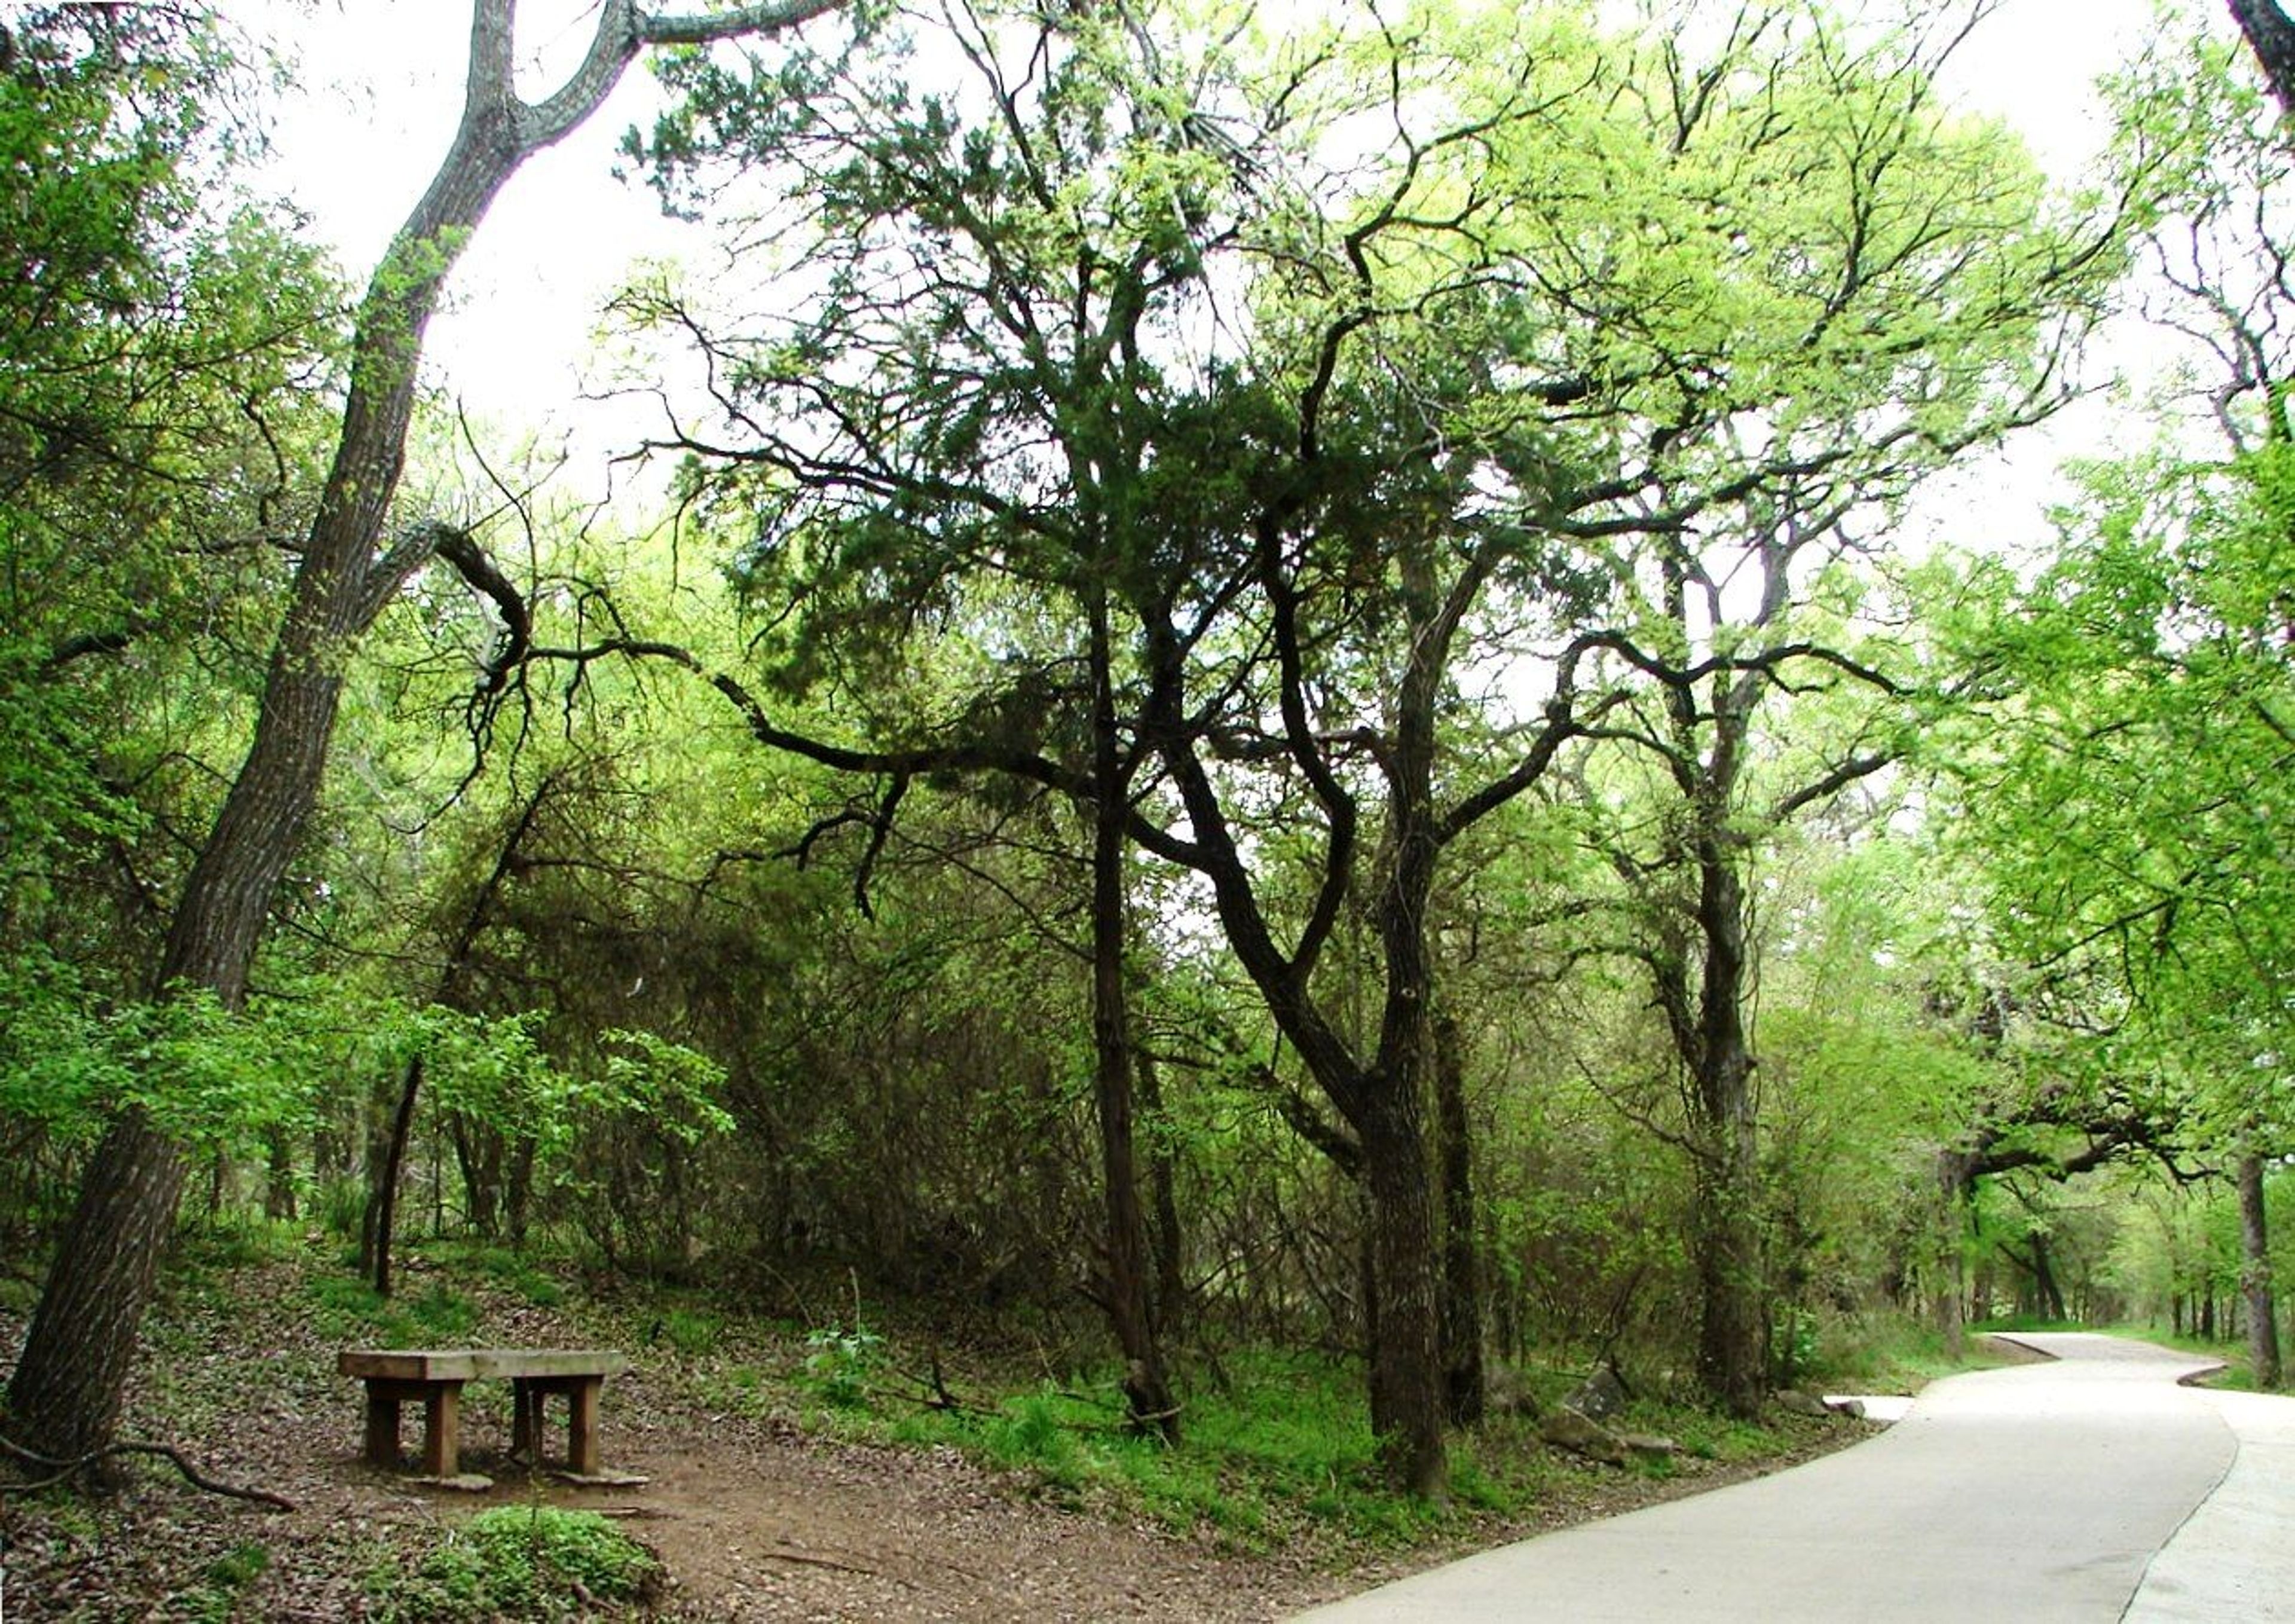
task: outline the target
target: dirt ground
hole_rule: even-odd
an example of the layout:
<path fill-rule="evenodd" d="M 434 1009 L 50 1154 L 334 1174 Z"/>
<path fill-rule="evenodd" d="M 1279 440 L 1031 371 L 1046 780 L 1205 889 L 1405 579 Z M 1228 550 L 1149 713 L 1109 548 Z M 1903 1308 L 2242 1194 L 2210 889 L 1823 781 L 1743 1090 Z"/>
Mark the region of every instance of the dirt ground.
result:
<path fill-rule="evenodd" d="M 369 1469 L 357 1460 L 357 1405 L 347 1382 L 327 1414 L 284 1407 L 235 1417 L 202 1442 L 184 1445 L 209 1473 L 287 1496 L 297 1508 L 286 1514 L 198 1492 L 159 1463 L 138 1464 L 129 1490 L 109 1504 L 67 1501 L 56 1494 L 0 1503 L 0 1566 L 5 1620 L 190 1619 L 337 1620 L 361 1616 L 363 1574 L 405 1560 L 447 1526 L 483 1506 L 547 1501 L 604 1512 L 659 1553 L 672 1577 L 664 1616 L 695 1620 L 1269 1620 L 1350 1589 L 1348 1582 L 1277 1556 L 1233 1556 L 1156 1529 L 1123 1526 L 1025 1498 L 952 1452 L 810 1442 L 748 1419 L 616 1415 L 609 1382 L 605 1440 L 608 1467 L 648 1481 L 623 1488 L 577 1486 L 504 1467 L 494 1453 L 508 1428 L 473 1388 L 466 1414 L 465 1467 L 502 1473 L 484 1492 L 444 1488 Z M 266 1553 L 265 1571 L 241 1593 L 225 1593 L 208 1578 L 228 1554 L 255 1545 Z M 420 1432 L 419 1413 L 408 1414 L 408 1442 Z"/>
<path fill-rule="evenodd" d="M 546 1499 L 607 1513 L 661 1554 L 671 1577 L 665 1616 L 690 1620 L 976 1620 L 995 1624 L 1128 1619 L 1215 1621 L 1273 1620 L 1459 1552 L 1429 1547 L 1331 1571 L 1331 1552 L 1237 1554 L 1201 1539 L 1045 1502 L 948 1449 L 894 1449 L 809 1439 L 781 1420 L 712 1413 L 666 1360 L 645 1361 L 606 1385 L 602 1436 L 606 1466 L 647 1481 L 618 1487 L 575 1486 L 502 1465 L 510 1427 L 506 1383 L 477 1383 L 465 1393 L 464 1465 L 497 1481 L 482 1493 L 434 1487 L 361 1464 L 358 1388 L 333 1370 L 334 1344 L 311 1330 L 298 1274 L 260 1270 L 155 1315 L 126 1432 L 176 1443 L 214 1476 L 286 1496 L 297 1509 L 283 1513 L 198 1491 L 158 1461 L 135 1461 L 127 1493 L 97 1501 L 53 1491 L 0 1498 L 0 1619 L 10 1624 L 52 1620 L 342 1620 L 363 1617 L 372 1575 L 412 1561 L 443 1530 L 482 1506 Z M 1684 1475 L 1664 1481 L 1589 1465 L 1524 1526 L 1476 1530 L 1484 1542 L 1699 1490 L 1760 1470 L 1687 1464 Z M 508 1345 L 565 1345 L 565 1325 L 514 1313 L 487 1338 Z M 1858 1429 L 1817 1425 L 1796 1457 L 1849 1441 Z M 12 1366 L 21 1319 L 0 1312 L 0 1359 Z M 417 1440 L 420 1411 L 409 1409 L 406 1443 Z"/>
<path fill-rule="evenodd" d="M 1231 1556 L 1156 1530 L 1123 1526 L 1020 1498 L 953 1452 L 808 1445 L 738 1423 L 697 1449 L 690 1440 L 635 1440 L 616 1463 L 650 1478 L 644 1487 L 625 1490 L 556 1489 L 552 1498 L 630 1517 L 629 1529 L 660 1552 L 674 1578 L 671 1615 L 696 1620 L 981 1620 L 981 1624 L 1115 1619 L 1242 1620 L 1273 1619 L 1350 1587 L 1278 1558 Z"/>

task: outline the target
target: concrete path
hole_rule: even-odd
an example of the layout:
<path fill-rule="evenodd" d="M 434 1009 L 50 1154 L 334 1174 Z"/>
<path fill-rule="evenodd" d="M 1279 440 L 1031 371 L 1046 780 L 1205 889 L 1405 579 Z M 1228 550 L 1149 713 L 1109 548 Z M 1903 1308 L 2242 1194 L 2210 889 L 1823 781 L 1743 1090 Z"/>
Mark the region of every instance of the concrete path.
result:
<path fill-rule="evenodd" d="M 1959 1375 L 1931 1385 L 1904 1420 L 1869 1441 L 1770 1477 L 1503 1547 L 1303 1615 L 1321 1624 L 1471 1624 L 1532 1620 L 1575 1624 L 1757 1624 L 1989 1619 L 2047 1624 L 2295 1620 L 2295 1400 L 2214 1393 L 2177 1384 L 2211 1362 L 2125 1339 L 2079 1334 L 2018 1336 L 2055 1361 Z"/>

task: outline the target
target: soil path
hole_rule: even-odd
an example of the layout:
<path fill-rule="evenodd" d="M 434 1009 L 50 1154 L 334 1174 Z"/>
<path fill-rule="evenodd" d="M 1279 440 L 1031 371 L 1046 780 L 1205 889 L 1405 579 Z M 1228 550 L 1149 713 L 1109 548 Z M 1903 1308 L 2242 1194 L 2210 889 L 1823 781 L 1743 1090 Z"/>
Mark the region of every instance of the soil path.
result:
<path fill-rule="evenodd" d="M 658 1549 L 675 1579 L 671 1615 L 698 1620 L 1067 1620 L 1123 1619 L 1251 1620 L 1278 1619 L 1347 1587 L 1275 1559 L 1238 1557 L 1151 1529 L 1115 1525 L 1047 1505 L 1015 1499 L 990 1476 L 951 1452 L 809 1445 L 742 1428 L 706 1440 L 637 1440 L 616 1463 L 649 1479 L 639 1489 L 553 1490 L 551 1498 L 628 1516 L 632 1531 Z"/>

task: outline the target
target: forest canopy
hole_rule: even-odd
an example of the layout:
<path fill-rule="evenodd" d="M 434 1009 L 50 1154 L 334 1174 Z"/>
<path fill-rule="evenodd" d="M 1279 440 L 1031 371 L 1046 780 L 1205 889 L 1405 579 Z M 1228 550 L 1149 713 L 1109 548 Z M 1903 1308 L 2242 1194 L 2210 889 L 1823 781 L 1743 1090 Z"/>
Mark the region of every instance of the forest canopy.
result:
<path fill-rule="evenodd" d="M 1360 1360 L 1385 1473 L 1436 1498 L 1499 1370 L 1559 1349 L 1753 1416 L 1830 1327 L 2008 1313 L 2242 1327 L 2270 1386 L 2289 1197 L 2295 571 L 2287 128 L 2250 37 L 2212 9 L 2177 18 L 2101 87 L 2102 155 L 2067 182 L 1951 89 L 1992 9 L 1747 4 L 1337 6 L 1276 26 L 1222 4 L 596 6 L 581 60 L 539 85 L 505 0 L 476 0 L 464 104 L 436 178 L 374 265 L 336 266 L 260 165 L 266 41 L 200 6 L 29 8 L 0 27 L 0 1238 L 48 1268 L 9 1409 L 60 1454 L 110 1437 L 143 1303 L 194 1171 L 214 1202 L 330 1216 L 381 1292 L 417 1187 L 428 1223 L 642 1279 L 712 1283 L 793 1311 L 865 1290 L 1089 1350 L 1136 1426 L 1182 1440 L 1189 1387 L 1238 1347 L 1315 1348 Z M 532 158 L 594 119 L 625 75 L 651 86 L 620 167 L 686 226 L 689 256 L 634 265 L 600 323 L 634 402 L 605 453 L 460 410 L 423 348 L 465 251 Z M 2124 452 L 2077 461 L 2031 546 L 2010 547 L 1966 476 L 2052 454 L 2038 431 L 2141 355 L 2172 358 L 2121 389 Z"/>

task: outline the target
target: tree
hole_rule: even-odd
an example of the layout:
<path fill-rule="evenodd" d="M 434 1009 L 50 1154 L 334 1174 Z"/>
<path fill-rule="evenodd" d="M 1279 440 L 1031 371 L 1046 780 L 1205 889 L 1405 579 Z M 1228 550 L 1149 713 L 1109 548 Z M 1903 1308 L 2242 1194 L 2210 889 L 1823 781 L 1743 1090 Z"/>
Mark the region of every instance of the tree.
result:
<path fill-rule="evenodd" d="M 2262 1171 L 2290 1133 L 2284 1076 L 2291 1036 L 2276 986 L 2295 961 L 2295 894 L 2279 828 L 2284 780 L 2295 763 L 2295 678 L 2288 656 L 2295 424 L 2288 411 L 2295 374 L 2284 336 L 2295 301 L 2288 279 L 2281 205 L 2294 158 L 2262 93 L 2241 75 L 2233 45 L 2185 37 L 2141 64 L 2120 91 L 2127 135 L 2184 154 L 2185 165 L 2144 246 L 2150 314 L 2191 341 L 2198 393 L 2219 448 L 2210 455 L 2186 428 L 2148 454 L 2082 469 L 2082 500 L 2064 515 L 2057 553 L 2030 591 L 2003 592 L 1989 637 L 2013 687 L 1998 737 L 1976 750 L 1968 772 L 1984 791 L 1967 828 L 1987 850 L 1997 924 L 2100 1058 L 2098 1071 L 2159 1077 L 2175 1098 L 2182 1146 L 2230 1171 L 2249 1224 L 2245 1287 L 2258 1379 L 2278 1370 Z"/>
<path fill-rule="evenodd" d="M 174 908 L 152 978 L 154 989 L 205 988 L 230 1009 L 242 1002 L 272 900 L 318 796 L 347 661 L 376 614 L 454 530 L 434 518 L 389 531 L 425 331 L 453 265 L 494 199 L 528 158 L 566 136 L 594 111 L 642 50 L 784 29 L 832 7 L 836 0 L 795 0 L 691 17 L 643 12 L 627 0 L 604 0 L 585 59 L 553 94 L 533 103 L 519 97 L 513 78 L 512 0 L 474 0 L 464 107 L 449 153 L 370 281 L 355 314 L 339 435 L 272 649 L 252 742 Z M 108 1443 L 114 1431 L 139 1323 L 183 1179 L 181 1151 L 143 1114 L 131 1109 L 110 1127 L 88 1169 L 8 1392 L 11 1408 L 37 1449 L 74 1457 Z"/>
<path fill-rule="evenodd" d="M 1201 118 L 1174 124 L 1157 63 L 1178 57 L 1146 21 L 1021 18 L 1022 60 L 1096 86 L 1079 114 L 999 94 L 995 37 L 968 12 L 952 27 L 990 95 L 984 122 L 935 99 L 837 112 L 826 138 L 852 165 L 800 184 L 886 233 L 877 243 L 845 235 L 830 282 L 861 315 L 751 346 L 707 339 L 734 438 L 681 435 L 688 452 L 781 477 L 719 488 L 755 500 L 780 632 L 815 652 L 824 611 L 861 590 L 965 622 L 1014 575 L 1122 609 L 1139 739 L 1169 783 L 1130 818 L 1134 842 L 1199 878 L 1225 944 L 1358 1146 L 1368 1206 L 1373 1424 L 1398 1479 L 1433 1494 L 1444 1481 L 1438 1207 L 1429 1122 L 1442 1024 L 1432 901 L 1446 850 L 1531 787 L 1617 700 L 1581 691 L 1590 672 L 1757 684 L 1804 656 L 1800 645 L 1701 653 L 1643 640 L 1633 606 L 1711 531 L 1825 533 L 1842 510 L 2048 406 L 2059 391 L 2047 336 L 2111 265 L 2111 226 L 2040 220 L 2038 190 L 1986 137 L 1943 130 L 1915 45 L 1861 52 L 1812 18 L 1748 19 L 1708 62 L 1607 39 L 1556 12 L 1469 26 L 1339 29 L 1303 52 L 1189 83 Z M 1546 661 L 1543 697 L 1495 719 L 1474 679 L 1504 652 Z M 1349 921 L 1371 943 L 1369 1006 L 1334 943 Z M 1806 200 L 1806 219 L 1750 202 L 1753 185 Z M 716 139 L 736 148 L 753 132 L 732 98 Z M 1030 628 L 998 608 L 984 624 L 1017 649 Z M 1016 770 L 1054 782 L 1051 756 L 1021 749 Z M 1334 132 L 1391 129 L 1367 156 Z"/>
<path fill-rule="evenodd" d="M 1646 921 L 1640 957 L 1678 1058 L 1698 1197 L 1691 1239 L 1700 1274 L 1700 1369 L 1710 1390 L 1739 1411 L 1760 1403 L 1767 1366 L 1758 1213 L 1756 1056 L 1746 1019 L 1757 978 L 1749 877 L 1765 843 L 1897 758 L 1926 708 L 1913 649 L 1869 626 L 1903 624 L 1908 608 L 1861 571 L 1859 528 L 1885 526 L 1922 476 L 2049 413 L 2066 397 L 2066 363 L 2115 265 L 2119 206 L 2108 200 L 2084 224 L 2052 215 L 2034 175 L 1991 134 L 1940 120 L 1930 77 L 1962 36 L 1950 29 L 1860 42 L 1821 16 L 1748 13 L 1707 61 L 1664 46 L 1659 72 L 1612 69 L 1663 142 L 1606 150 L 1597 181 L 1566 189 L 1632 208 L 1638 241 L 1613 227 L 1607 260 L 1587 264 L 1585 215 L 1523 209 L 1499 240 L 1524 284 L 1575 310 L 1623 313 L 1622 332 L 1559 332 L 1597 382 L 1555 412 L 1560 441 L 1590 418 L 1629 449 L 1623 463 L 1582 457 L 1602 477 L 1555 485 L 1547 525 L 1588 549 L 1606 590 L 1573 649 L 1634 695 L 1588 731 L 1655 764 L 1656 784 L 1596 832 Z M 1708 257 L 1696 223 L 1719 198 L 1735 252 Z M 1793 174 L 1790 203 L 1745 207 L 1754 175 Z M 1785 698 L 1817 728 L 1797 739 L 1777 714 Z"/>

